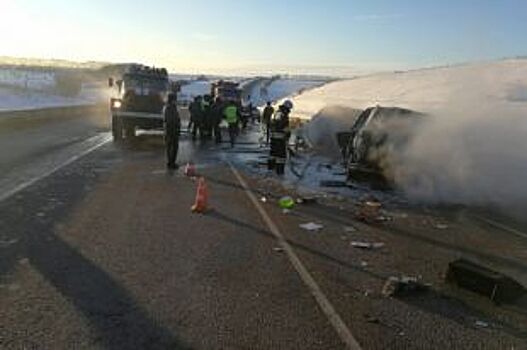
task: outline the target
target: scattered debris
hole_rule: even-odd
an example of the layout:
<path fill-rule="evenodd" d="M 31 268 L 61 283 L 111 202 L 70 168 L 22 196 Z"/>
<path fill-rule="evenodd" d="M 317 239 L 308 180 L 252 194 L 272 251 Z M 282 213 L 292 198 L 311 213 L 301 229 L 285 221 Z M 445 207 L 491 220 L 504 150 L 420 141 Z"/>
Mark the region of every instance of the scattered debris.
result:
<path fill-rule="evenodd" d="M 380 324 L 380 320 L 376 317 L 367 317 L 366 321 L 367 323 L 376 324 Z"/>
<path fill-rule="evenodd" d="M 188 177 L 195 177 L 196 175 L 196 168 L 194 164 L 192 163 L 187 163 L 184 170 L 184 175 Z"/>
<path fill-rule="evenodd" d="M 279 204 L 280 208 L 285 209 L 290 209 L 294 208 L 295 204 L 295 202 L 293 198 L 289 196 L 285 196 L 281 198 L 280 197 Z"/>
<path fill-rule="evenodd" d="M 383 287 L 381 294 L 386 297 L 401 297 L 423 292 L 427 291 L 431 286 L 420 283 L 417 277 L 408 277 L 410 276 L 397 277 L 393 276 L 388 278 Z"/>
<path fill-rule="evenodd" d="M 365 268 L 369 266 L 368 262 L 364 261 L 360 261 L 362 262 L 360 263 L 361 267 Z"/>
<path fill-rule="evenodd" d="M 489 323 L 484 321 L 478 320 L 475 322 L 475 326 L 479 328 L 487 328 L 489 327 Z"/>
<path fill-rule="evenodd" d="M 305 230 L 310 231 L 318 231 L 320 230 L 325 226 L 311 222 L 309 223 L 299 225 L 299 227 Z"/>
<path fill-rule="evenodd" d="M 0 240 L 0 248 L 4 248 L 12 245 L 18 242 L 18 239 L 12 239 L 10 240 Z"/>
<path fill-rule="evenodd" d="M 45 217 L 45 213 L 43 212 L 39 212 L 35 215 L 38 217 Z"/>
<path fill-rule="evenodd" d="M 370 242 L 353 241 L 352 243 L 351 241 L 351 246 L 355 248 L 361 249 L 365 249 L 370 250 L 383 248 L 385 245 L 385 243 L 379 242 L 372 243 Z"/>
<path fill-rule="evenodd" d="M 289 209 L 283 209 L 282 212 L 284 215 L 287 215 L 291 213 L 291 210 Z"/>
<path fill-rule="evenodd" d="M 377 221 L 377 219 L 380 215 L 380 211 L 382 207 L 381 203 L 377 201 L 369 200 L 370 201 L 363 202 L 360 207 L 359 211 L 356 218 L 362 221 L 369 222 Z"/>
<path fill-rule="evenodd" d="M 276 252 L 280 253 L 284 251 L 284 249 L 280 247 L 275 247 L 274 246 L 273 251 Z"/>
<path fill-rule="evenodd" d="M 267 202 L 267 198 L 264 196 L 262 196 L 260 200 L 261 202 L 266 203 Z"/>
<path fill-rule="evenodd" d="M 435 224 L 435 228 L 440 230 L 444 230 L 449 228 L 450 227 L 446 224 L 438 223 L 440 224 Z"/>
<path fill-rule="evenodd" d="M 358 231 L 355 227 L 351 226 L 345 226 L 344 229 L 345 232 L 350 233 L 356 232 Z"/>

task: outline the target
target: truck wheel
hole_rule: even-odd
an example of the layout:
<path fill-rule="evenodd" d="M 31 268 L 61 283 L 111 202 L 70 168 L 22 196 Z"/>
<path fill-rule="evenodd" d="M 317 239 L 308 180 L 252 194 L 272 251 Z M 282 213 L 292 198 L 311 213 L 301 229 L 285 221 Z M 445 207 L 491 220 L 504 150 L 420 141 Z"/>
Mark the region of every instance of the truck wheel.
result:
<path fill-rule="evenodd" d="M 124 126 L 125 134 L 125 138 L 129 140 L 135 138 L 135 127 L 134 125 L 126 124 Z"/>
<path fill-rule="evenodd" d="M 123 127 L 121 118 L 113 116 L 112 119 L 112 134 L 114 142 L 118 142 L 122 141 L 123 135 L 122 131 Z"/>

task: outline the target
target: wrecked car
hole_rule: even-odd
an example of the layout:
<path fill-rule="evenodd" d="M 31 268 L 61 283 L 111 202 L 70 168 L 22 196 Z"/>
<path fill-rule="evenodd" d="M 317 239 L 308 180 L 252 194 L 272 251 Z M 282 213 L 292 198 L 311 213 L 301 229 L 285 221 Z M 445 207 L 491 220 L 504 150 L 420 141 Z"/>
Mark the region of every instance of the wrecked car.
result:
<path fill-rule="evenodd" d="M 398 157 L 404 149 L 417 129 L 425 119 L 425 114 L 404 108 L 375 106 L 365 109 L 357 118 L 349 131 L 337 133 L 337 139 L 349 178 L 358 172 L 374 175 L 390 181 L 393 176 L 394 162 L 398 162 Z"/>

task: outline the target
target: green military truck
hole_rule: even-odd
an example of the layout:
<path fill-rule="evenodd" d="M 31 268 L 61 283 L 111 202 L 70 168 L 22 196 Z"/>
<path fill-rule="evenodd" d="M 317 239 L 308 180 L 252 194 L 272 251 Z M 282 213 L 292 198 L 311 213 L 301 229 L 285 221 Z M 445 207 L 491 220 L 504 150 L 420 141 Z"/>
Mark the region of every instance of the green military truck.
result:
<path fill-rule="evenodd" d="M 150 130 L 163 128 L 163 110 L 169 91 L 171 87 L 167 70 L 140 65 L 133 65 L 127 68 L 121 79 L 116 81 L 112 78 L 109 79 L 109 86 L 117 88 L 117 97 L 111 98 L 110 105 L 112 120 L 112 133 L 114 141 L 118 142 L 124 139 L 131 139 L 135 137 L 137 129 Z"/>

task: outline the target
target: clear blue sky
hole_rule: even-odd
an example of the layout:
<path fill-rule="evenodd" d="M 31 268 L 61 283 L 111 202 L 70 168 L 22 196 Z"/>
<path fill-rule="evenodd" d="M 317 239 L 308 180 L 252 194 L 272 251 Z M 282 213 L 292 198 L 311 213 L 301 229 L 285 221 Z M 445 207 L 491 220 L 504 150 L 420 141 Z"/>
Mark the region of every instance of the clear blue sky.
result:
<path fill-rule="evenodd" d="M 136 61 L 165 66 L 182 71 L 212 70 L 216 71 L 243 69 L 249 67 L 318 67 L 325 66 L 356 67 L 367 70 L 391 69 L 488 59 L 527 54 L 527 1 L 523 0 L 385 0 L 249 0 L 243 1 L 219 0 L 93 0 L 80 2 L 68 0 L 1 0 L 0 5 L 0 55 L 62 58 L 80 60 Z"/>

